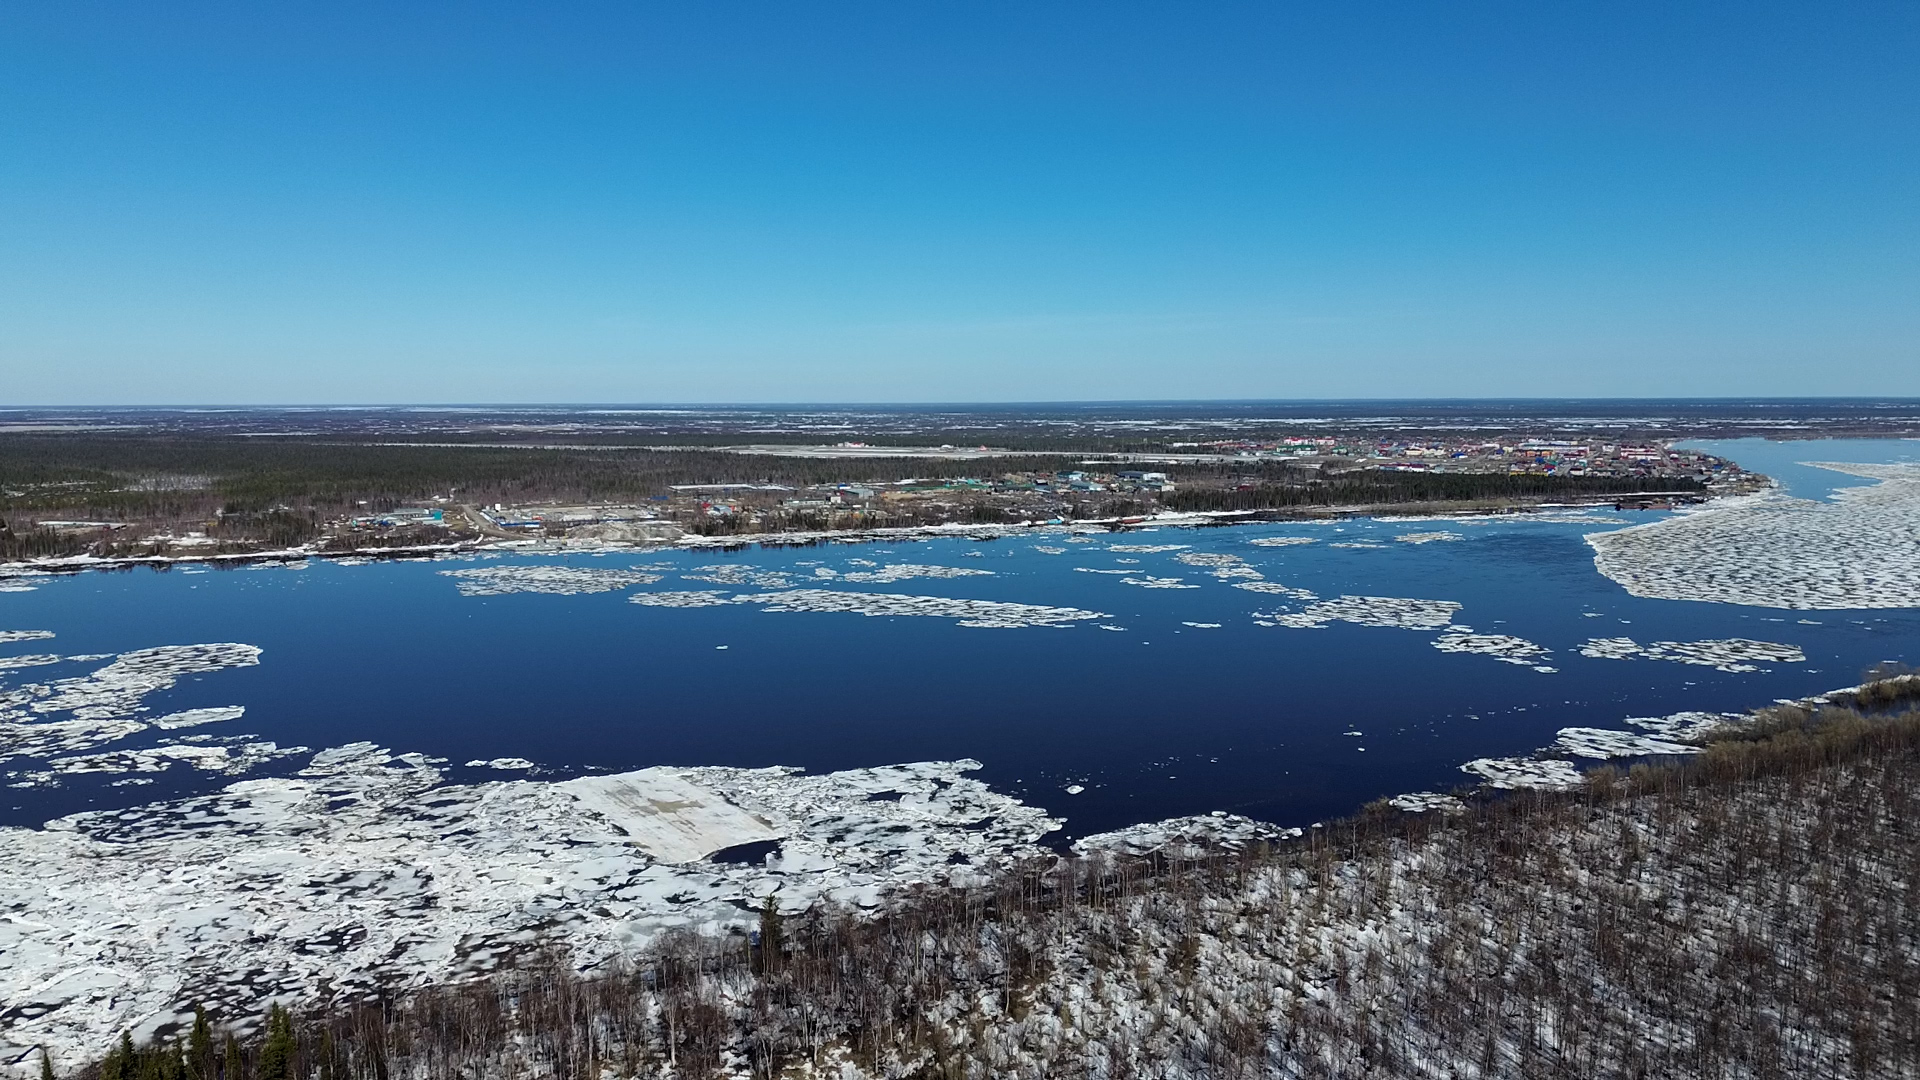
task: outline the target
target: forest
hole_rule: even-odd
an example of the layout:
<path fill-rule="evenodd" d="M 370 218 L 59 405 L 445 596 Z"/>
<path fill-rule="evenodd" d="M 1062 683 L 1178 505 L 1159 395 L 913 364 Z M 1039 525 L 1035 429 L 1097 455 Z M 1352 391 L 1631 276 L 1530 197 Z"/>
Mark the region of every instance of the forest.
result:
<path fill-rule="evenodd" d="M 1697 494 L 1705 490 L 1700 482 L 1691 478 L 1644 476 L 1587 476 L 1493 473 L 1445 473 L 1356 470 L 1311 483 L 1260 483 L 1244 486 L 1183 488 L 1167 495 L 1161 500 L 1170 510 L 1199 511 L 1284 509 L 1290 507 L 1381 505 L 1442 502 L 1453 503 L 1514 503 L 1552 499 L 1591 499 L 1596 497 L 1653 493 Z"/>
<path fill-rule="evenodd" d="M 1776 705 L 1696 756 L 1596 768 L 1576 792 L 1468 796 L 1456 814 L 1403 814 L 1382 803 L 1281 845 L 1169 849 L 1144 858 L 1057 858 L 968 887 L 921 887 L 875 912 L 825 910 L 784 918 L 768 906 L 753 937 L 670 936 L 621 967 L 578 973 L 558 948 L 532 950 L 498 974 L 356 1002 L 312 1002 L 265 1017 L 215 1017 L 137 1048 L 129 1037 L 70 1074 L 108 1080 L 374 1080 L 495 1076 L 1093 1078 L 1920 1077 L 1920 1032 L 1910 1012 L 1920 990 L 1920 710 L 1912 709 L 1920 681 L 1898 674 L 1823 709 Z"/>

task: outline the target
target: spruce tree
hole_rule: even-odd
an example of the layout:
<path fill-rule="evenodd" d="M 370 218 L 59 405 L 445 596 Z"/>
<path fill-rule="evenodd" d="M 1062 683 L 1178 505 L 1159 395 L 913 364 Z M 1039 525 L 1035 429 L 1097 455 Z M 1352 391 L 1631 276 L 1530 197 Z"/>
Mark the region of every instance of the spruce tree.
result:
<path fill-rule="evenodd" d="M 189 1035 L 188 1055 L 190 1071 L 196 1080 L 213 1080 L 213 1046 L 210 1027 L 203 1005 L 195 1004 L 195 1019 Z"/>
<path fill-rule="evenodd" d="M 243 1067 L 240 1048 L 236 1041 L 230 1033 L 225 1039 L 224 1056 L 221 1080 L 243 1080 Z"/>
<path fill-rule="evenodd" d="M 295 1043 L 290 1014 L 284 1007 L 274 1003 L 270 1008 L 267 1025 L 267 1035 L 262 1048 L 257 1080 L 293 1080 L 293 1072 Z"/>
<path fill-rule="evenodd" d="M 41 1047 L 42 1055 L 42 1060 L 40 1074 L 41 1080 L 56 1080 L 55 1074 L 53 1070 L 48 1052 L 44 1046 Z"/>
<path fill-rule="evenodd" d="M 130 1031 L 123 1030 L 118 1046 L 100 1063 L 100 1080 L 135 1080 L 136 1075 L 137 1057 L 131 1038 Z"/>

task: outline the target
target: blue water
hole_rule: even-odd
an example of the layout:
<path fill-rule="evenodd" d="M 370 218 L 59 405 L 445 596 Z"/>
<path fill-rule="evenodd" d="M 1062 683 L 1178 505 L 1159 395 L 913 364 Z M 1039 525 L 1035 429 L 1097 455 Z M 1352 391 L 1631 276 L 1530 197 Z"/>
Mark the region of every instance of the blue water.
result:
<path fill-rule="evenodd" d="M 1910 439 L 1807 440 L 1777 441 L 1753 438 L 1733 440 L 1693 440 L 1678 445 L 1733 460 L 1745 469 L 1766 474 L 1780 482 L 1786 493 L 1800 498 L 1823 499 L 1840 489 L 1871 484 L 1872 480 L 1803 464 L 1812 461 L 1856 463 L 1895 463 L 1920 461 L 1920 440 Z"/>
<path fill-rule="evenodd" d="M 1920 657 L 1920 611 L 1803 613 L 1634 598 L 1595 572 L 1581 525 L 1516 522 L 1485 526 L 1415 521 L 1160 530 L 1066 545 L 1058 535 L 727 552 L 665 552 L 524 559 L 605 568 L 664 562 L 685 570 L 729 561 L 808 575 L 812 560 L 846 571 L 850 559 L 993 569 L 995 576 L 824 587 L 1074 606 L 1107 613 L 1116 633 L 1085 622 L 1069 628 L 972 629 L 941 618 L 764 612 L 750 606 L 666 610 L 627 603 L 628 593 L 463 597 L 442 570 L 511 562 L 395 562 L 202 572 L 95 572 L 52 580 L 30 593 L 0 594 L 0 629 L 52 629 L 56 640 L 0 646 L 0 652 L 109 653 L 167 643 L 238 641 L 264 648 L 260 666 L 205 674 L 149 699 L 154 711 L 243 703 L 244 719 L 197 730 L 322 748 L 362 739 L 452 759 L 522 756 L 565 773 L 663 764 L 790 765 L 826 770 L 935 758 L 977 757 L 985 781 L 1067 817 L 1069 836 L 1177 814 L 1226 810 L 1298 825 L 1345 813 L 1377 796 L 1458 785 L 1464 760 L 1528 752 L 1568 725 L 1618 726 L 1621 719 L 1690 709 L 1735 710 L 1849 684 L 1876 661 Z M 1107 543 L 1177 543 L 1241 556 L 1272 580 L 1332 597 L 1347 593 L 1460 601 L 1456 622 L 1549 646 L 1556 674 L 1430 647 L 1438 633 L 1337 624 L 1314 630 L 1254 625 L 1279 599 L 1233 588 L 1169 554 L 1114 554 Z M 1575 651 L 1588 637 L 1649 641 L 1744 637 L 1802 645 L 1809 660 L 1742 675 L 1671 663 L 1588 659 Z M 75 777 L 53 790 L 0 789 L 0 822 L 29 825 L 75 810 L 127 805 L 229 783 L 176 768 L 145 788 L 109 787 L 110 777 Z M 1076 565 L 1181 577 L 1197 590 L 1144 590 Z M 97 662 L 7 672 L 9 685 L 85 673 Z M 1391 542 L 1395 534 L 1445 529 L 1467 539 L 1421 545 Z M 1263 549 L 1247 541 L 1268 535 L 1314 536 L 1314 545 Z M 1840 457 L 1846 445 L 1800 443 L 1799 460 Z M 1329 541 L 1383 540 L 1382 550 L 1331 549 Z M 655 589 L 718 589 L 669 574 Z M 454 768 L 455 778 L 503 774 Z"/>

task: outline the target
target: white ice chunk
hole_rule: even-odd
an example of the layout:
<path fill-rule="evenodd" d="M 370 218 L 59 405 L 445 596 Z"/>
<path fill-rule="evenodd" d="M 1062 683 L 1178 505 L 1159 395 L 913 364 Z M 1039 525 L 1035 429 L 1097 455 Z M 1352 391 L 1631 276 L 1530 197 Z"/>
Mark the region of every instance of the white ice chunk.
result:
<path fill-rule="evenodd" d="M 569 595 L 608 592 L 636 585 L 657 583 L 661 578 L 659 574 L 641 570 L 621 570 L 559 565 L 510 565 L 442 571 L 437 573 L 458 579 L 459 592 L 465 596 L 489 596 L 522 593 Z"/>
<path fill-rule="evenodd" d="M 1483 758 L 1470 761 L 1460 767 L 1463 772 L 1482 777 L 1488 786 L 1505 789 L 1571 790 L 1580 786 L 1583 781 L 1580 772 L 1569 762 L 1558 759 Z"/>
<path fill-rule="evenodd" d="M 1487 655 L 1509 663 L 1540 668 L 1539 660 L 1549 654 L 1551 650 L 1525 639 L 1510 635 L 1473 633 L 1468 628 L 1448 627 L 1447 632 L 1433 642 L 1433 646 L 1443 652 Z"/>
<path fill-rule="evenodd" d="M 184 728 L 239 719 L 246 711 L 244 706 L 235 705 L 193 709 L 176 712 L 156 718 L 151 721 L 152 726 L 167 730 Z"/>
<path fill-rule="evenodd" d="M 1700 748 L 1640 733 L 1583 727 L 1560 728 L 1555 744 L 1561 749 L 1578 756 L 1601 759 L 1650 755 L 1670 755 L 1699 753 Z"/>
<path fill-rule="evenodd" d="M 1630 637 L 1591 639 L 1578 650 L 1586 657 L 1607 659 L 1627 659 L 1642 658 L 1713 667 L 1726 672 L 1750 672 L 1758 670 L 1754 662 L 1783 663 L 1805 662 L 1805 654 L 1799 646 L 1746 639 L 1716 639 L 1688 642 L 1660 641 L 1642 647 Z"/>
<path fill-rule="evenodd" d="M 1458 602 L 1405 598 L 1348 595 L 1312 604 L 1300 612 L 1264 616 L 1277 625 L 1298 628 L 1321 628 L 1336 621 L 1366 626 L 1438 631 L 1450 624 L 1452 616 L 1463 607 Z"/>

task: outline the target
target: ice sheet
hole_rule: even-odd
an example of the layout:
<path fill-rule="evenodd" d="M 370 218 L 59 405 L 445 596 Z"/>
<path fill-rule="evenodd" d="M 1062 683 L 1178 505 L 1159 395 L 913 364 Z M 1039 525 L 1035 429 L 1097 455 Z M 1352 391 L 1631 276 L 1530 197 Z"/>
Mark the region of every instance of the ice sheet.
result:
<path fill-rule="evenodd" d="M 1632 528 L 1587 536 L 1598 570 L 1636 596 L 1792 609 L 1898 608 L 1920 606 L 1920 465 L 1868 465 L 1812 462 L 1819 467 L 1880 481 L 1870 486 L 1843 489 L 1826 501 L 1798 499 L 1770 493 L 1728 501 L 1707 509 Z"/>

